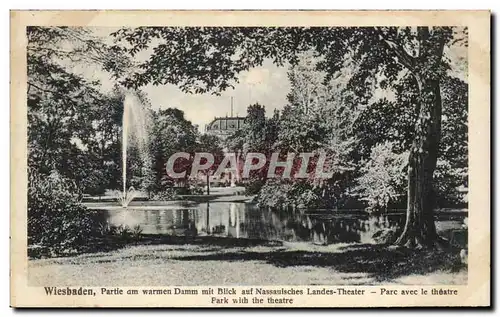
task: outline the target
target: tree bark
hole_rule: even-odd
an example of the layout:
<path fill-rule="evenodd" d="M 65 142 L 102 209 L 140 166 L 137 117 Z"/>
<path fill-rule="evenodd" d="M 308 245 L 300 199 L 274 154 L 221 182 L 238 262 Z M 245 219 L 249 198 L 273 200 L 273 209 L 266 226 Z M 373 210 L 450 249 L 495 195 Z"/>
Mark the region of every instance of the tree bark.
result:
<path fill-rule="evenodd" d="M 418 27 L 419 45 L 419 56 L 414 60 L 410 70 L 413 74 L 417 82 L 419 90 L 419 103 L 417 107 L 417 118 L 414 129 L 415 136 L 410 152 L 408 166 L 408 196 L 406 221 L 402 234 L 394 244 L 412 248 L 419 248 L 439 246 L 441 241 L 436 231 L 434 215 L 435 201 L 435 192 L 433 188 L 433 176 L 437 161 L 439 144 L 441 135 L 441 120 L 442 104 L 439 79 L 443 76 L 442 58 L 447 35 L 443 28 L 433 28 L 432 32 L 426 27 Z"/>
<path fill-rule="evenodd" d="M 415 139 L 413 143 L 409 157 L 408 168 L 408 197 L 406 221 L 404 229 L 400 237 L 397 240 L 395 244 L 413 248 L 433 247 L 438 239 L 434 219 L 435 195 L 433 188 L 433 174 L 436 167 L 438 150 L 441 131 L 441 111 L 442 107 L 441 102 L 440 87 L 438 79 L 428 79 L 420 82 L 421 86 L 420 109 L 415 127 Z"/>

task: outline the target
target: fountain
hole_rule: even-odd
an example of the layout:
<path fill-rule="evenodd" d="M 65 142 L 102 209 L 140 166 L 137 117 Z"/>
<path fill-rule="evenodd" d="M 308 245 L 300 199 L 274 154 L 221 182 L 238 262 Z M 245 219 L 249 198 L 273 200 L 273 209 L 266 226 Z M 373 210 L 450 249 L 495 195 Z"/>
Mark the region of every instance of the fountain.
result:
<path fill-rule="evenodd" d="M 131 186 L 128 190 L 128 191 L 124 189 L 123 192 L 119 193 L 118 199 L 121 204 L 122 208 L 126 208 L 132 200 L 136 197 L 137 193 L 137 191 L 135 191 L 134 187 Z"/>
<path fill-rule="evenodd" d="M 135 141 L 139 151 L 142 162 L 147 162 L 149 158 L 147 148 L 147 116 L 138 98 L 132 93 L 128 92 L 125 96 L 124 101 L 124 107 L 122 125 L 122 176 L 123 188 L 122 192 L 118 194 L 118 200 L 121 204 L 122 207 L 126 208 L 129 204 L 139 193 L 131 186 L 127 191 L 127 152 L 129 145 L 129 141 Z"/>

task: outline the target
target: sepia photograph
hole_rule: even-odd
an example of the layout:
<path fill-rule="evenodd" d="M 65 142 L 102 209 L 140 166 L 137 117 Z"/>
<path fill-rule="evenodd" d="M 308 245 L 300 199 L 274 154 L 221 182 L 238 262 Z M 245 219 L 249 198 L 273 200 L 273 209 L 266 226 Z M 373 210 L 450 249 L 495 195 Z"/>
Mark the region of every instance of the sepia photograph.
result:
<path fill-rule="evenodd" d="M 25 250 L 14 250 L 26 254 L 26 287 L 40 288 L 39 295 L 49 298 L 67 295 L 98 297 L 124 294 L 119 287 L 146 287 L 139 295 L 212 295 L 195 287 L 217 286 L 214 297 L 207 296 L 206 304 L 226 304 L 232 300 L 225 295 L 240 295 L 234 287 L 253 287 L 248 298 L 232 304 L 246 304 L 254 295 L 355 295 L 359 300 L 370 291 L 348 287 L 376 286 L 370 296 L 402 295 L 386 286 L 403 286 L 428 287 L 430 295 L 458 295 L 447 286 L 469 287 L 469 240 L 469 225 L 471 132 L 470 107 L 471 78 L 469 25 L 459 24 L 358 25 L 336 26 L 334 20 L 331 26 L 175 25 L 98 26 L 94 25 L 27 25 L 24 30 L 26 72 L 24 93 L 26 122 L 25 167 Z M 266 304 L 294 304 L 286 299 L 267 299 Z M 479 229 L 489 236 L 489 222 Z M 489 262 L 489 240 L 483 249 Z M 489 156 L 488 148 L 475 155 Z M 305 286 L 299 293 L 292 286 Z M 487 103 L 475 109 L 490 109 Z"/>

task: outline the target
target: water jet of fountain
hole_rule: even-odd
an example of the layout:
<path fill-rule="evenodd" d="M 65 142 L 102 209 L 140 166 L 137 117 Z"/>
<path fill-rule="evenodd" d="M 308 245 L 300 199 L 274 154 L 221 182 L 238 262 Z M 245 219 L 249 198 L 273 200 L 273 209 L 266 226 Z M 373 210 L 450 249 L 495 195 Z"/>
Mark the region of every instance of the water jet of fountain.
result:
<path fill-rule="evenodd" d="M 122 125 L 122 176 L 123 188 L 118 198 L 124 208 L 137 196 L 137 191 L 131 186 L 127 192 L 127 152 L 129 145 L 130 137 L 133 136 L 137 144 L 141 159 L 143 163 L 148 161 L 147 146 L 147 133 L 146 129 L 147 123 L 147 117 L 144 110 L 137 97 L 131 93 L 126 93 L 124 100 L 124 107 Z"/>
<path fill-rule="evenodd" d="M 126 192 L 127 160 L 128 136 L 128 131 L 130 112 L 130 107 L 128 101 L 127 103 L 128 96 L 126 96 L 124 102 L 124 106 L 122 124 L 122 179 L 123 185 L 122 198 L 121 202 L 123 207 L 125 207 L 129 204 L 125 204 Z"/>

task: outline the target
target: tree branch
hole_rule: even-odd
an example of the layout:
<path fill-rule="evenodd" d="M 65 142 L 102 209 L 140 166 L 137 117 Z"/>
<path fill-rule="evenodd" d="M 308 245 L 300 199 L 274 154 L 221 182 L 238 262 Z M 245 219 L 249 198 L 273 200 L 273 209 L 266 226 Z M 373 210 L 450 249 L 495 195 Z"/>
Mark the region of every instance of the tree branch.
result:
<path fill-rule="evenodd" d="M 402 46 L 387 38 L 386 37 L 384 33 L 380 30 L 378 30 L 378 33 L 379 37 L 386 47 L 394 53 L 397 58 L 397 61 L 407 68 L 410 72 L 413 72 L 415 68 L 416 60 L 415 58 L 408 54 L 404 48 Z"/>
<path fill-rule="evenodd" d="M 62 100 L 70 102 L 77 107 L 80 106 L 79 104 L 68 96 L 68 94 L 64 94 L 54 90 L 48 89 L 43 88 L 38 85 L 29 81 L 27 82 L 28 86 L 28 91 L 31 86 L 39 90 L 44 92 L 53 94 L 61 98 Z M 95 96 L 91 94 L 84 94 L 87 96 L 93 99 L 98 103 L 102 101 Z M 82 91 L 82 95 L 86 92 Z"/>
<path fill-rule="evenodd" d="M 41 88 L 41 87 L 33 83 L 28 81 L 27 83 L 28 85 L 28 90 L 31 86 L 41 91 L 49 93 L 52 93 L 59 96 L 65 96 L 55 91 L 48 89 Z"/>

